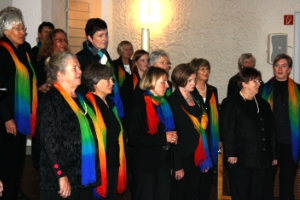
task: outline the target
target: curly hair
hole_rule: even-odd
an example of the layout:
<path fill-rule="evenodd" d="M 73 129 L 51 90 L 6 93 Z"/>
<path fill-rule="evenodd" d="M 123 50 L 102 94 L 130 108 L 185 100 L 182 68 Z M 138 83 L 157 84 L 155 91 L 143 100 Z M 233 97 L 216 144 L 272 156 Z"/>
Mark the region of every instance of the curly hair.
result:
<path fill-rule="evenodd" d="M 37 61 L 39 61 L 43 58 L 45 58 L 51 56 L 52 56 L 54 49 L 54 39 L 56 36 L 56 34 L 61 33 L 65 34 L 66 38 L 67 36 L 67 35 L 65 31 L 61 29 L 57 28 L 59 29 L 55 29 L 50 32 L 49 33 L 46 38 L 44 42 L 39 51 L 38 58 L 37 56 Z M 70 51 L 68 44 L 67 47 L 66 51 Z"/>

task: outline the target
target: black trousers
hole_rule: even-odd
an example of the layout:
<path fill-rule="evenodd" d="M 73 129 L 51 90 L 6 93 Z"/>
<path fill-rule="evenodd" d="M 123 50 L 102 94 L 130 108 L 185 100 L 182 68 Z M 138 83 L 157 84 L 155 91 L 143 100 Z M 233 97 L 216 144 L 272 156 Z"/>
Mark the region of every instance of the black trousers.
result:
<path fill-rule="evenodd" d="M 157 173 L 153 173 L 149 174 L 145 173 L 137 173 L 133 172 L 133 193 L 131 197 L 132 200 L 169 200 L 170 198 L 171 176 L 169 163 L 160 167 L 159 172 Z"/>
<path fill-rule="evenodd" d="M 173 176 L 172 180 L 171 195 L 171 200 L 197 200 L 199 182 L 200 168 L 195 165 L 194 160 L 194 155 L 192 155 L 187 157 L 181 158 L 182 163 L 184 171 L 184 176 L 181 180 L 176 180 Z"/>
<path fill-rule="evenodd" d="M 272 200 L 273 198 L 275 177 L 277 172 L 278 167 L 279 166 L 280 167 L 279 178 L 279 194 L 280 200 L 293 200 L 295 199 L 294 194 L 294 185 L 296 174 L 297 173 L 299 158 L 296 163 L 292 158 L 292 149 L 290 144 L 286 144 L 278 143 L 277 146 L 278 166 L 277 166 L 273 166 L 272 169 L 267 172 L 267 180 L 270 180 L 266 183 L 265 190 L 265 200 Z"/>
<path fill-rule="evenodd" d="M 91 200 L 92 194 L 92 188 L 83 188 L 79 189 L 73 189 L 71 190 L 71 194 L 69 197 L 65 198 L 61 197 L 58 193 L 58 191 L 49 191 L 41 190 L 40 195 L 40 200 Z"/>
<path fill-rule="evenodd" d="M 11 134 L 7 133 L 5 127 L 1 125 L 0 134 L 0 179 L 3 183 L 4 188 L 3 195 L 0 199 L 3 200 L 17 200 L 18 192 L 19 194 L 24 167 L 26 148 L 26 142 L 27 136 L 23 135 L 18 132 L 16 136 Z"/>
<path fill-rule="evenodd" d="M 237 165 L 232 165 L 230 164 L 228 168 L 229 181 L 232 200 L 261 200 L 263 197 L 264 181 L 265 179 L 266 169 L 241 169 L 236 166 Z"/>
<path fill-rule="evenodd" d="M 208 200 L 210 199 L 211 189 L 213 181 L 214 172 L 215 168 L 213 166 L 208 172 L 204 173 L 202 173 L 200 172 L 199 184 L 198 191 L 198 200 Z"/>

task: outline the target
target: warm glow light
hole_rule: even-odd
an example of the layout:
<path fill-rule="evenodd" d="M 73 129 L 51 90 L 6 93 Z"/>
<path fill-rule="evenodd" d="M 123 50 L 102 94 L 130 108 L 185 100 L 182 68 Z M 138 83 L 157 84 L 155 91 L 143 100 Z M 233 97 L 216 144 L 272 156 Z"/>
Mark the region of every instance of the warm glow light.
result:
<path fill-rule="evenodd" d="M 155 23 L 159 22 L 161 17 L 160 16 L 160 4 L 158 1 L 150 0 L 143 0 L 140 4 L 140 19 L 142 23 Z"/>

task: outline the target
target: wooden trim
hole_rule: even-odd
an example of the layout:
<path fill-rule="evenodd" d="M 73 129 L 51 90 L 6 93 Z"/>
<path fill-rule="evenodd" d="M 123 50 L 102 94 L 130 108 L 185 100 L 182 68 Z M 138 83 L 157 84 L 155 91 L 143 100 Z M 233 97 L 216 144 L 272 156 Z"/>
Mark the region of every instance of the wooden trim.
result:
<path fill-rule="evenodd" d="M 218 155 L 218 189 L 217 193 L 218 191 L 217 197 L 218 195 L 218 200 L 231 200 L 231 196 L 227 195 L 224 195 L 223 188 L 223 183 L 224 179 L 223 172 L 224 168 L 223 157 L 223 148 L 221 148 L 221 152 Z"/>

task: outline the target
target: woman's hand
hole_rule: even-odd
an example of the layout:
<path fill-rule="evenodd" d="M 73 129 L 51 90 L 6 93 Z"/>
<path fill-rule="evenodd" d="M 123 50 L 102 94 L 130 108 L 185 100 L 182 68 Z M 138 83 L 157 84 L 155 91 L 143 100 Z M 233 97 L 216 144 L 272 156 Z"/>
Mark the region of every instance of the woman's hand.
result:
<path fill-rule="evenodd" d="M 275 158 L 272 162 L 272 166 L 277 165 L 278 164 L 278 160 L 276 159 Z"/>
<path fill-rule="evenodd" d="M 3 185 L 1 181 L 0 182 L 0 198 L 2 196 L 2 192 L 4 188 L 3 189 Z"/>
<path fill-rule="evenodd" d="M 228 157 L 228 162 L 231 164 L 235 164 L 237 161 L 237 157 Z"/>
<path fill-rule="evenodd" d="M 178 180 L 182 179 L 184 176 L 184 171 L 182 168 L 181 170 L 175 171 L 175 179 Z"/>
<path fill-rule="evenodd" d="M 59 177 L 59 181 L 60 191 L 58 193 L 64 198 L 66 198 L 70 196 L 71 194 L 71 187 L 67 176 L 65 176 L 60 178 Z"/>
<path fill-rule="evenodd" d="M 7 133 L 10 133 L 14 135 L 15 137 L 17 133 L 17 131 L 16 126 L 14 120 L 12 119 L 7 121 L 6 120 L 5 125 Z"/>
<path fill-rule="evenodd" d="M 166 133 L 167 141 L 168 143 L 172 143 L 177 144 L 178 136 L 177 137 L 177 132 L 175 131 L 167 131 Z"/>

